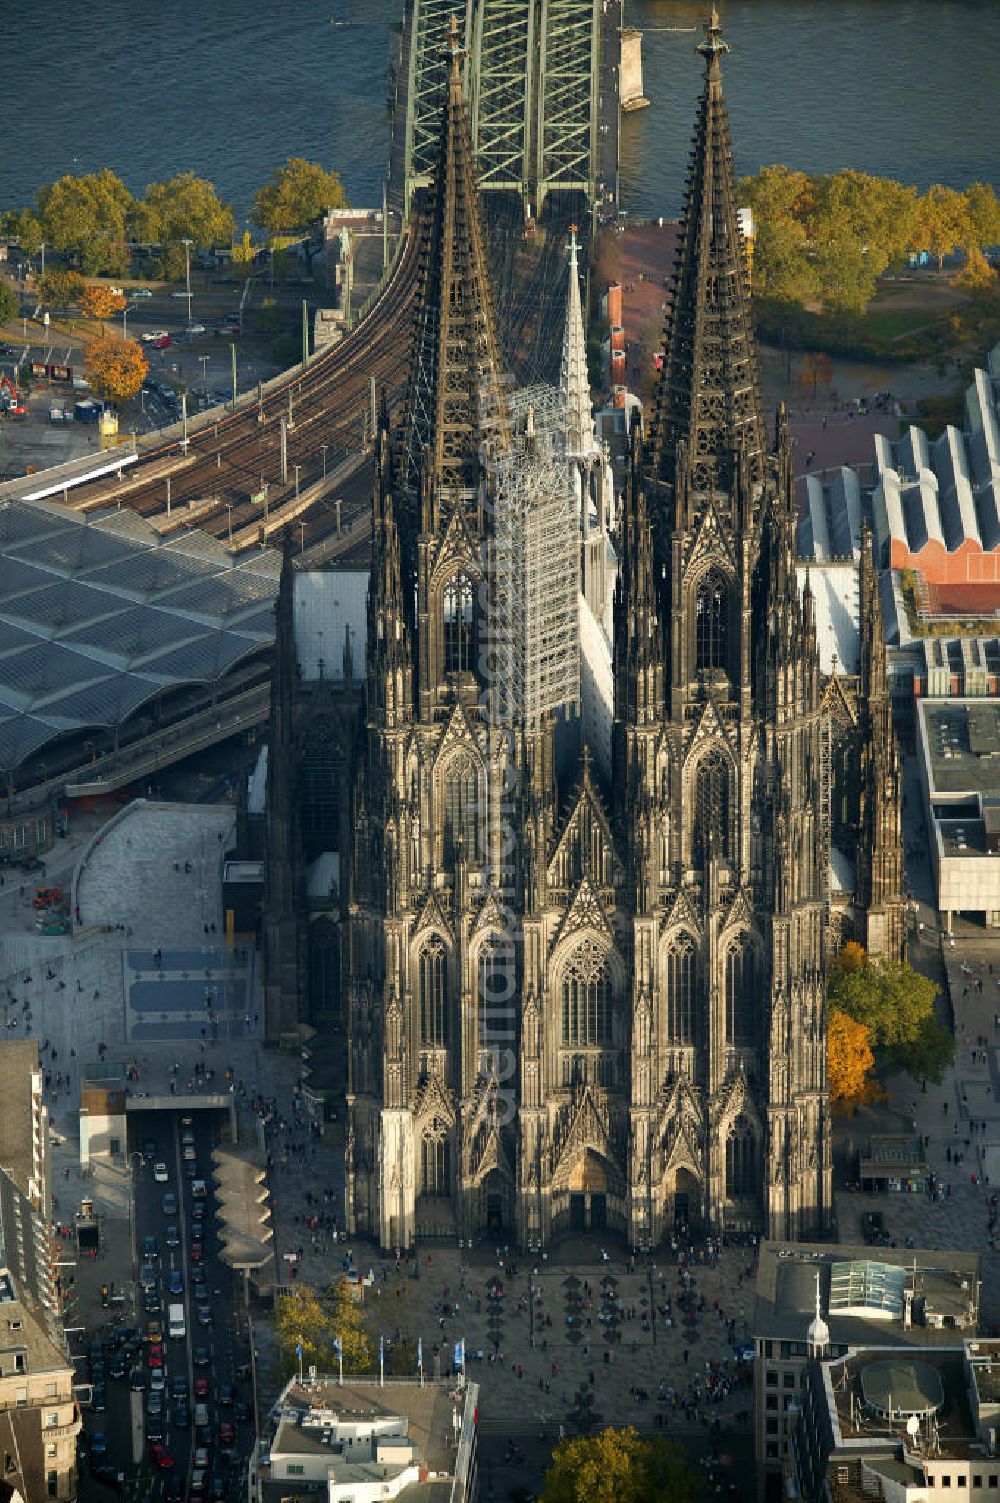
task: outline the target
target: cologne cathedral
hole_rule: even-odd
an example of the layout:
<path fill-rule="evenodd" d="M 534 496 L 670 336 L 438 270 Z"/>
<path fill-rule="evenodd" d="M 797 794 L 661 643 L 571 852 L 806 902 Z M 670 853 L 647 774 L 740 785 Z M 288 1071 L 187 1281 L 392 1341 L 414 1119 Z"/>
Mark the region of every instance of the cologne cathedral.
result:
<path fill-rule="evenodd" d="M 832 945 L 831 842 L 839 825 L 849 830 L 856 875 L 850 931 L 874 952 L 902 954 L 899 784 L 876 574 L 867 538 L 861 572 L 860 673 L 847 684 L 820 675 L 814 595 L 797 569 L 791 435 L 782 409 L 770 424 L 761 410 L 746 249 L 739 222 L 720 64 L 725 48 L 714 16 L 701 46 L 705 67 L 655 404 L 644 425 L 634 418 L 617 502 L 591 413 L 574 240 L 559 386 L 514 390 L 504 373 L 456 49 L 443 108 L 437 176 L 420 220 L 421 285 L 407 400 L 397 429 L 383 405 L 378 431 L 366 631 L 323 722 L 339 742 L 337 955 L 348 1058 L 346 1173 L 348 1228 L 393 1250 L 430 1236 L 500 1236 L 532 1248 L 582 1230 L 620 1232 L 633 1247 L 654 1246 L 677 1225 L 752 1230 L 787 1239 L 823 1233 L 831 1218 L 831 1121 L 826 1079 L 825 976 Z M 267 809 L 266 1010 L 272 1038 L 304 1016 L 301 864 L 315 821 L 298 808 L 292 765 L 310 734 L 298 727 L 291 560 L 287 553 L 279 598 Z M 595 621 L 607 622 L 607 735 L 578 711 Z"/>

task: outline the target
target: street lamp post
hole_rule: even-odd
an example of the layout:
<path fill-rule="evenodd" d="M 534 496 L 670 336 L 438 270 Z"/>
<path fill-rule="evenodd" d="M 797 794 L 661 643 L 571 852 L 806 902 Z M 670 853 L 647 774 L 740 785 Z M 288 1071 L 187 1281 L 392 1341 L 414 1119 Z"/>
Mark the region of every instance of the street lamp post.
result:
<path fill-rule="evenodd" d="M 190 238 L 186 237 L 181 240 L 185 248 L 186 266 L 186 283 L 187 317 L 188 324 L 190 325 L 192 321 L 192 297 L 190 275 L 190 249 L 193 242 Z"/>
<path fill-rule="evenodd" d="M 327 452 L 329 445 L 324 443 L 321 447 L 323 472 L 323 479 L 326 480 L 327 470 Z"/>
<path fill-rule="evenodd" d="M 207 367 L 210 357 L 208 354 L 203 354 L 198 357 L 202 366 L 203 376 L 203 384 L 205 388 L 206 398 L 208 393 L 207 378 Z"/>
<path fill-rule="evenodd" d="M 136 305 L 130 305 L 126 304 L 122 309 L 123 327 L 123 341 L 127 341 L 127 317 L 129 311 L 134 311 Z"/>

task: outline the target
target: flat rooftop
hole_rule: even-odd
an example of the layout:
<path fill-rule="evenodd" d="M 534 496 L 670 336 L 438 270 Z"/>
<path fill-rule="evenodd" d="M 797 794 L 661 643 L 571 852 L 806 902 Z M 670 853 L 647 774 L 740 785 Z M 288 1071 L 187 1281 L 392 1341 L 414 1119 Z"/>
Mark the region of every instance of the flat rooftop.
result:
<path fill-rule="evenodd" d="M 978 794 L 989 797 L 1000 796 L 1000 703 L 991 700 L 920 701 L 918 708 L 926 744 L 932 799 L 935 794 L 957 796 Z"/>
<path fill-rule="evenodd" d="M 922 1352 L 911 1360 L 907 1355 L 871 1348 L 854 1353 L 831 1367 L 832 1388 L 840 1433 L 843 1441 L 870 1441 L 884 1434 L 899 1443 L 904 1431 L 902 1414 L 890 1423 L 884 1412 L 879 1413 L 879 1390 L 886 1385 L 888 1370 L 895 1370 L 894 1382 L 905 1403 L 911 1397 L 914 1412 L 924 1413 L 931 1397 L 943 1456 L 967 1454 L 976 1437 L 976 1429 L 966 1390 L 966 1361 L 960 1348 L 935 1352 Z"/>
<path fill-rule="evenodd" d="M 817 1273 L 819 1277 L 821 1306 L 834 1344 L 864 1346 L 876 1341 L 885 1345 L 958 1345 L 975 1324 L 969 1308 L 977 1301 L 980 1261 L 976 1252 L 820 1244 L 764 1242 L 761 1246 L 755 1295 L 753 1334 L 758 1339 L 781 1339 L 803 1344 L 815 1310 Z M 913 1295 L 911 1325 L 903 1323 L 907 1292 Z"/>
<path fill-rule="evenodd" d="M 979 818 L 960 818 L 958 819 L 939 819 L 937 823 L 944 855 L 951 857 L 967 857 L 996 855 L 988 849 L 984 822 Z"/>
<path fill-rule="evenodd" d="M 407 1436 L 415 1444 L 420 1461 L 432 1472 L 450 1473 L 455 1461 L 452 1445 L 453 1382 L 426 1382 L 422 1388 L 417 1382 L 387 1382 L 383 1388 L 377 1381 L 346 1378 L 343 1386 L 335 1382 L 321 1382 L 311 1385 L 292 1384 L 282 1399 L 283 1414 L 271 1450 L 316 1452 L 318 1447 L 335 1459 L 337 1453 L 319 1439 L 320 1432 L 313 1427 L 304 1428 L 297 1421 L 311 1410 L 330 1410 L 342 1421 L 372 1420 L 384 1417 L 401 1416 L 407 1420 Z"/>

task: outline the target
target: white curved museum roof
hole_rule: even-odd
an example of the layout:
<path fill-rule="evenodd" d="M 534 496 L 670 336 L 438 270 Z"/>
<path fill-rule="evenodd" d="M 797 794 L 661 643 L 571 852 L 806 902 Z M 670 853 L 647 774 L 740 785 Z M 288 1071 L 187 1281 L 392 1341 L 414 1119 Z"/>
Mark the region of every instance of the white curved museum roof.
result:
<path fill-rule="evenodd" d="M 134 512 L 123 510 L 88 519 L 57 503 L 16 499 L 0 504 L 0 769 L 13 769 L 62 733 L 121 725 L 142 705 L 166 689 L 214 681 L 274 638 L 274 607 L 281 557 L 275 550 L 255 550 L 237 556 L 205 533 L 189 530 L 163 537 Z"/>

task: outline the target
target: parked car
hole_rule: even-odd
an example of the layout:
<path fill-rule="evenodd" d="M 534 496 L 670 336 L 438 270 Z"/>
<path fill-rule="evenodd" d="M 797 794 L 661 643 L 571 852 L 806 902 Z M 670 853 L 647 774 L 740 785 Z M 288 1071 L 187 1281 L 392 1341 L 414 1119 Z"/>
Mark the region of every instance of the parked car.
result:
<path fill-rule="evenodd" d="M 176 1195 L 172 1192 L 166 1192 L 162 1198 L 162 1210 L 164 1215 L 169 1216 L 176 1216 L 178 1209 L 178 1204 Z"/>
<path fill-rule="evenodd" d="M 178 1229 L 176 1225 L 170 1224 L 167 1228 L 165 1236 L 165 1241 L 168 1248 L 177 1248 L 180 1244 L 180 1239 L 178 1233 Z"/>
<path fill-rule="evenodd" d="M 155 1182 L 162 1184 L 169 1183 L 169 1173 L 166 1164 L 161 1161 L 154 1163 L 154 1169 L 153 1173 Z"/>
<path fill-rule="evenodd" d="M 129 296 L 136 298 L 147 299 L 152 297 L 152 292 L 149 288 L 143 287 L 130 289 Z"/>
<path fill-rule="evenodd" d="M 162 1443 L 153 1443 L 150 1447 L 150 1454 L 151 1458 L 158 1467 L 162 1469 L 172 1468 L 174 1465 L 174 1458 L 166 1449 Z"/>
<path fill-rule="evenodd" d="M 141 336 L 142 342 L 152 344 L 161 339 L 165 339 L 169 340 L 170 336 L 167 330 L 153 330 L 145 332 Z"/>

